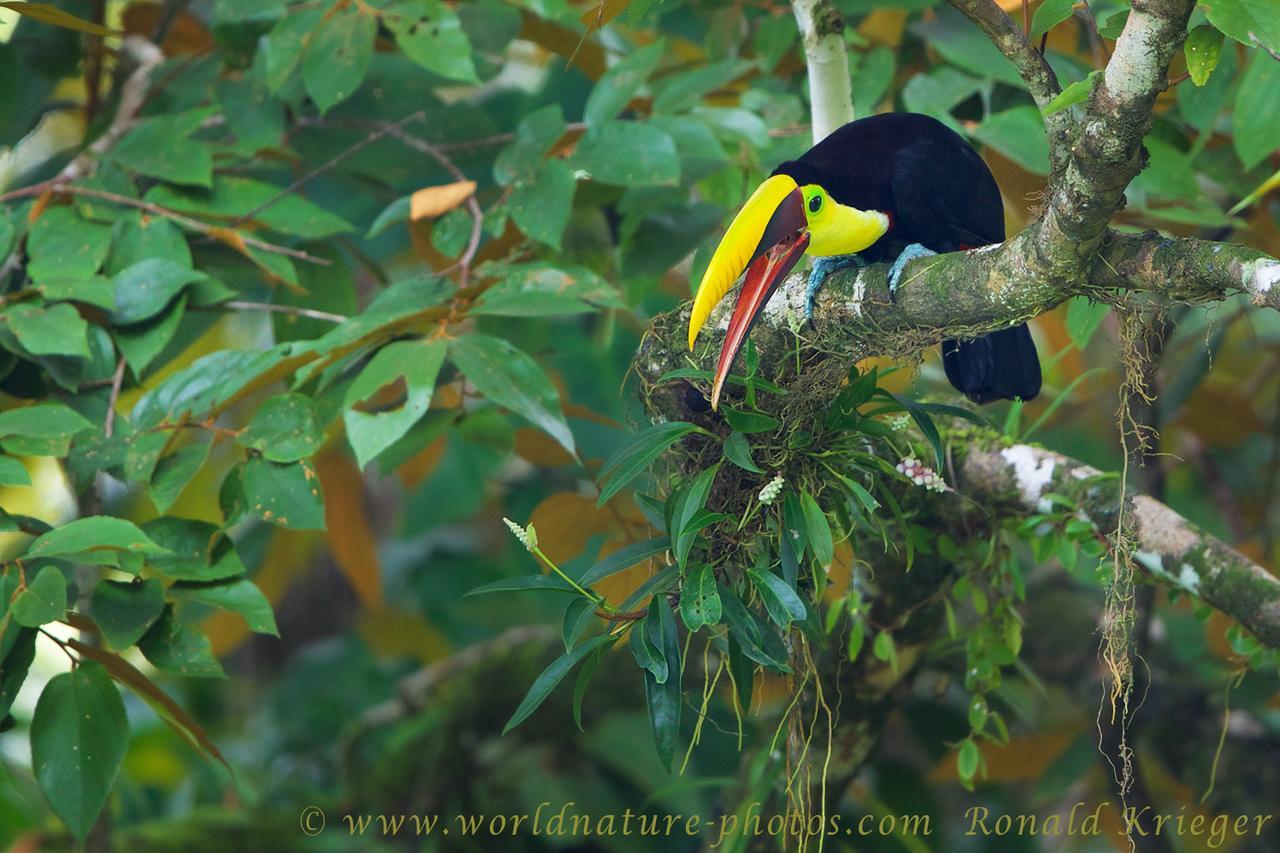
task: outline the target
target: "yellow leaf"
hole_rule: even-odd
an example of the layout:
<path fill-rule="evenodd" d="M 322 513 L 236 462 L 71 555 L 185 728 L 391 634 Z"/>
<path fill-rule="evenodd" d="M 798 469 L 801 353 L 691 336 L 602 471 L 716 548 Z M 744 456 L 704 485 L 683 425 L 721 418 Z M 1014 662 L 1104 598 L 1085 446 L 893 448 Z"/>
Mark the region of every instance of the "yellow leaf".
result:
<path fill-rule="evenodd" d="M 411 219 L 415 221 L 426 218 L 437 217 L 457 207 L 473 195 L 477 186 L 474 181 L 466 180 L 443 185 L 427 187 L 414 192 L 411 197 Z"/>
<path fill-rule="evenodd" d="M 359 621 L 359 634 L 377 655 L 387 658 L 397 658 L 412 657 L 425 666 L 446 656 L 451 650 L 448 641 L 436 627 L 427 622 L 420 613 L 403 611 L 384 606 L 364 612 Z"/>
<path fill-rule="evenodd" d="M 365 607 L 376 608 L 383 604 L 379 559 L 365 504 L 363 477 L 351 459 L 344 454 L 334 452 L 318 455 L 315 460 L 325 498 L 325 518 L 327 534 L 335 561 Z"/>
<path fill-rule="evenodd" d="M 78 17 L 60 9 L 51 3 L 0 2 L 0 8 L 8 9 L 38 22 L 99 36 L 111 36 L 124 35 L 121 31 L 110 29 Z"/>

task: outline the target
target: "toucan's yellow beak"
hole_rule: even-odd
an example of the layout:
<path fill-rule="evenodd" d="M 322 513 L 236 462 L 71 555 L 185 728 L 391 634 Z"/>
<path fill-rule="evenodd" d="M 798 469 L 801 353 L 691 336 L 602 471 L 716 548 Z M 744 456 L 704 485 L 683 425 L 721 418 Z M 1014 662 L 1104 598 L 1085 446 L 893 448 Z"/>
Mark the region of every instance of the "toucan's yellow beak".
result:
<path fill-rule="evenodd" d="M 711 312 L 745 270 L 747 274 L 724 341 L 712 388 L 711 405 L 716 409 L 723 384 L 735 357 L 762 308 L 778 285 L 799 260 L 809 243 L 808 223 L 803 192 L 793 179 L 784 175 L 774 175 L 759 186 L 736 216 L 714 253 L 696 293 L 689 326 L 690 350 Z"/>

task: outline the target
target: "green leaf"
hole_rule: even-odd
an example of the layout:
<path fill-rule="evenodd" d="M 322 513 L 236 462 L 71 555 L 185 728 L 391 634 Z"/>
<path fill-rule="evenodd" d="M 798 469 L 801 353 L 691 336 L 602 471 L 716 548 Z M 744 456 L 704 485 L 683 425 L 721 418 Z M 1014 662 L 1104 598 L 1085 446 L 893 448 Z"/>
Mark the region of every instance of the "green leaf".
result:
<path fill-rule="evenodd" d="M 607 501 L 639 475 L 668 448 L 690 433 L 701 429 L 693 424 L 678 421 L 657 424 L 647 428 L 634 435 L 631 440 L 614 451 L 601 468 L 598 477 L 601 493 L 596 506 L 603 506 Z"/>
<path fill-rule="evenodd" d="M 575 724 L 580 731 L 584 730 L 582 720 L 582 704 L 588 686 L 609 648 L 605 646 L 598 649 L 588 658 L 579 671 L 575 684 L 572 705 L 572 712 Z"/>
<path fill-rule="evenodd" d="M 493 171 L 495 180 L 501 185 L 510 186 L 521 180 L 532 180 L 539 171 L 548 151 L 564 134 L 566 126 L 559 104 L 552 104 L 527 114 L 517 127 L 515 140 L 500 152 L 494 162 Z"/>
<path fill-rule="evenodd" d="M 934 11 L 932 20 L 921 20 L 909 25 L 909 30 L 920 38 L 952 64 L 982 78 L 991 77 L 998 81 L 1022 89 L 1023 85 L 1021 78 L 1014 66 L 978 27 L 956 10 L 940 4 Z"/>
<path fill-rule="evenodd" d="M 274 95 L 279 95 L 289 81 L 300 60 L 309 35 L 318 24 L 326 9 L 319 6 L 310 8 L 303 8 L 280 17 L 267 35 L 262 39 L 260 51 L 262 60 L 263 78 L 269 92 Z"/>
<path fill-rule="evenodd" d="M 613 66 L 598 80 L 587 99 L 584 111 L 584 121 L 590 126 L 614 120 L 625 108 L 642 85 L 657 68 L 667 48 L 665 40 L 659 39 L 651 44 L 627 54 Z"/>
<path fill-rule="evenodd" d="M 680 652 L 675 616 L 664 596 L 656 596 L 652 603 L 658 614 L 660 630 L 656 638 L 668 672 L 667 678 L 660 684 L 650 671 L 644 674 L 646 701 L 659 759 L 669 771 L 678 739 L 682 706 L 682 676 Z"/>
<path fill-rule="evenodd" d="M 529 237 L 558 250 L 571 213 L 577 183 L 573 169 L 562 160 L 551 159 L 544 162 L 534 178 L 516 181 L 507 206 L 513 221 Z"/>
<path fill-rule="evenodd" d="M 438 0 L 411 0 L 387 7 L 382 20 L 395 35 L 398 44 L 408 58 L 429 71 L 449 79 L 465 82 L 476 82 L 477 76 L 472 57 L 472 47 L 457 15 L 451 8 Z"/>
<path fill-rule="evenodd" d="M 368 70 L 372 57 L 378 21 L 372 14 L 366 14 L 358 5 L 335 6 L 325 14 L 310 35 L 302 57 L 302 76 L 307 93 L 316 104 L 322 115 L 335 105 L 349 97 L 358 89 Z"/>
<path fill-rule="evenodd" d="M 1198 87 L 1204 86 L 1217 65 L 1221 56 L 1223 43 L 1223 34 L 1212 26 L 1203 24 L 1191 29 L 1183 45 L 1187 68 L 1191 80 Z"/>
<path fill-rule="evenodd" d="M 470 311 L 471 315 L 482 314 L 506 316 L 547 316 L 590 312 L 597 306 L 627 308 L 626 304 L 613 286 L 589 269 L 568 265 L 535 263 L 507 266 L 505 277 L 485 291 L 480 301 Z"/>
<path fill-rule="evenodd" d="M 717 625 L 720 621 L 722 614 L 722 604 L 716 586 L 716 582 L 713 570 L 710 565 L 703 565 L 692 569 L 687 573 L 680 599 L 681 615 L 684 622 L 689 631 L 696 631 L 705 626 Z"/>
<path fill-rule="evenodd" d="M 111 245 L 111 230 L 108 226 L 82 219 L 70 206 L 56 206 L 45 210 L 31 226 L 28 234 L 27 245 L 28 262 L 27 274 L 38 285 L 45 279 L 60 278 L 83 279 L 95 274 L 106 259 Z"/>
<path fill-rule="evenodd" d="M 670 528 L 673 533 L 673 547 L 679 567 L 684 570 L 690 551 L 702 526 L 693 523 L 704 506 L 719 468 L 719 463 L 710 468 L 703 470 L 686 486 L 678 491 L 671 499 L 671 509 Z"/>
<path fill-rule="evenodd" d="M 660 85 L 654 85 L 657 90 L 653 104 L 653 112 L 658 113 L 672 113 L 685 111 L 697 105 L 704 96 L 752 70 L 752 63 L 740 60 L 727 60 L 720 62 L 701 66 L 685 72 L 664 76 Z"/>
<path fill-rule="evenodd" d="M 35 656 L 35 641 L 39 633 L 33 629 L 23 629 L 16 632 L 14 641 L 0 664 L 0 719 L 9 714 L 13 704 L 26 678 Z"/>
<path fill-rule="evenodd" d="M 282 194 L 285 188 L 248 178 L 231 175 L 219 175 L 214 178 L 212 189 L 206 190 L 177 188 L 166 184 L 158 184 L 146 193 L 145 200 L 165 207 L 199 216 L 232 219 L 254 211 L 252 219 L 282 233 L 306 239 L 320 239 L 355 230 L 350 223 L 294 192 Z"/>
<path fill-rule="evenodd" d="M 732 429 L 740 433 L 748 434 L 777 431 L 781 425 L 777 420 L 767 414 L 742 410 L 727 406 L 722 406 L 720 410 L 726 421 Z"/>
<path fill-rule="evenodd" d="M 670 548 L 670 541 L 666 536 L 628 545 L 613 552 L 585 572 L 577 580 L 579 584 L 585 587 L 611 576 L 658 554 L 662 553 Z"/>
<path fill-rule="evenodd" d="M 666 133 L 654 126 L 643 122 L 610 121 L 589 127 L 579 142 L 572 159 L 572 166 L 588 173 L 593 181 L 624 186 L 648 186 L 678 183 L 680 176 L 680 162 L 674 140 Z"/>
<path fill-rule="evenodd" d="M 106 801 L 126 752 L 129 736 L 128 722 L 122 698 L 105 668 L 95 661 L 82 660 L 74 670 L 54 676 L 46 685 L 38 701 L 31 723 L 32 769 L 52 809 L 75 836 L 84 839 Z"/>
<path fill-rule="evenodd" d="M 1032 40 L 1037 39 L 1055 26 L 1071 17 L 1075 0 L 1044 0 L 1036 9 L 1032 18 L 1031 29 L 1029 35 Z"/>
<path fill-rule="evenodd" d="M 181 114 L 159 116 L 141 121 L 111 149 L 110 157 L 125 168 L 137 173 L 169 182 L 207 187 L 212 183 L 213 158 L 210 144 L 188 138 L 211 113 L 205 109 Z"/>
<path fill-rule="evenodd" d="M 156 622 L 138 642 L 138 646 L 145 658 L 161 670 L 178 675 L 193 677 L 225 677 L 222 668 L 212 652 L 212 646 L 207 636 L 197 628 L 180 622 L 175 618 L 172 606 L 168 606 Z"/>
<path fill-rule="evenodd" d="M 1048 116 L 1088 99 L 1102 77 L 1102 71 L 1096 70 L 1087 75 L 1084 79 L 1073 82 L 1066 87 L 1041 110 L 1043 116 Z"/>
<path fill-rule="evenodd" d="M 1246 169 L 1252 169 L 1280 147 L 1280 136 L 1276 131 L 1276 117 L 1280 115 L 1280 63 L 1262 51 L 1254 51 L 1237 90 L 1232 116 L 1235 148 Z"/>
<path fill-rule="evenodd" d="M 93 429 L 94 425 L 73 409 L 58 403 L 41 403 L 33 405 L 10 409 L 0 412 L 0 437 L 14 436 L 65 441 L 86 430 Z"/>
<path fill-rule="evenodd" d="M 896 646 L 891 633 L 887 630 L 882 630 L 876 635 L 873 645 L 873 654 L 879 660 L 889 663 L 892 672 L 896 675 L 898 671 L 898 663 Z"/>
<path fill-rule="evenodd" d="M 318 475 L 313 465 L 307 460 L 286 464 L 279 464 L 256 456 L 247 461 L 244 470 L 244 493 L 251 513 L 264 521 L 289 529 L 325 529 L 325 523 L 323 499 Z"/>
<path fill-rule="evenodd" d="M 15 621 L 20 625 L 33 628 L 62 618 L 67 608 L 67 584 L 63 573 L 54 565 L 44 565 L 27 584 L 26 589 L 19 593 L 10 606 L 9 611 Z"/>
<path fill-rule="evenodd" d="M 147 492 L 157 510 L 162 513 L 167 512 L 193 479 L 208 458 L 211 447 L 209 442 L 199 441 L 181 448 L 158 461 L 151 476 Z"/>
<path fill-rule="evenodd" d="M 259 451 L 265 459 L 275 462 L 294 462 L 311 456 L 320 449 L 324 438 L 314 403 L 310 397 L 297 393 L 286 393 L 270 398 L 259 407 L 249 424 L 237 437 L 237 444 Z"/>
<path fill-rule="evenodd" d="M 747 571 L 748 576 L 761 598 L 770 617 L 777 625 L 785 630 L 794 621 L 802 620 L 807 612 L 803 602 L 793 588 L 780 577 L 767 570 L 753 569 Z"/>
<path fill-rule="evenodd" d="M 731 638 L 736 641 L 744 656 L 778 673 L 787 673 L 791 671 L 787 663 L 787 650 L 781 639 L 767 622 L 746 607 L 734 593 L 722 585 L 717 586 L 722 603 L 723 620 L 729 627 Z"/>
<path fill-rule="evenodd" d="M 468 591 L 461 596 L 463 598 L 499 592 L 520 591 L 545 591 L 569 593 L 575 595 L 580 594 L 558 577 L 553 575 L 529 575 L 503 579 L 485 584 Z"/>
<path fill-rule="evenodd" d="M 165 591 L 162 582 L 154 577 L 146 580 L 120 581 L 105 579 L 98 582 L 94 589 L 91 600 L 91 613 L 110 649 L 122 651 L 138 641 L 163 612 L 165 604 Z"/>
<path fill-rule="evenodd" d="M 1086 297 L 1075 297 L 1069 301 L 1065 322 L 1066 327 L 1072 339 L 1080 350 L 1086 348 L 1102 321 L 1110 311 L 1110 307 L 1106 303 L 1094 302 Z"/>
<path fill-rule="evenodd" d="M 407 195 L 399 198 L 387 205 L 375 218 L 365 236 L 365 240 L 371 240 L 379 235 L 392 225 L 408 222 L 411 214 L 412 195 Z"/>
<path fill-rule="evenodd" d="M 244 577 L 227 580 L 203 583 L 189 582 L 177 582 L 168 589 L 169 595 L 176 601 L 194 601 L 241 615 L 250 629 L 255 632 L 279 636 L 278 630 L 271 605 L 257 585 Z"/>
<path fill-rule="evenodd" d="M 941 472 L 945 467 L 945 460 L 941 437 L 931 417 L 923 406 L 910 398 L 903 397 L 883 389 L 876 389 L 876 395 L 890 399 L 897 403 L 905 409 L 915 422 L 934 450 L 936 464 L 935 469 Z"/>
<path fill-rule="evenodd" d="M 1049 161 L 1049 148 L 1040 112 L 1034 106 L 1019 106 L 991 115 L 973 130 L 973 136 L 984 144 L 1005 155 L 1030 172 L 1043 175 L 1048 173 Z"/>
<path fill-rule="evenodd" d="M 30 486 L 32 482 L 28 471 L 20 460 L 11 456 L 0 456 L 0 486 Z"/>
<path fill-rule="evenodd" d="M 516 412 L 547 433 L 571 454 L 575 454 L 574 439 L 560 409 L 558 393 L 549 378 L 532 358 L 503 339 L 476 333 L 468 333 L 452 339 L 448 346 L 448 357 L 476 388 L 492 401 Z"/>
<path fill-rule="evenodd" d="M 1273 51 L 1280 51 L 1280 17 L 1277 12 L 1274 0 L 1215 0 L 1204 5 L 1209 22 L 1226 35 L 1247 46 L 1254 47 L 1254 38 Z"/>
<path fill-rule="evenodd" d="M 110 516 L 92 516 L 72 521 L 42 535 L 33 542 L 24 558 L 53 557 L 89 564 L 114 565 L 115 558 L 111 552 L 124 552 L 143 555 L 164 555 L 166 550 L 150 538 L 134 524 L 124 519 Z"/>
<path fill-rule="evenodd" d="M 187 294 L 181 294 L 155 318 L 130 326 L 116 328 L 114 336 L 117 346 L 136 376 L 141 377 L 154 360 L 162 353 L 172 340 L 184 318 L 188 299 Z"/>
<path fill-rule="evenodd" d="M 749 443 L 743 434 L 735 431 L 731 433 L 724 441 L 723 450 L 725 457 L 739 467 L 751 472 L 764 474 L 763 470 L 756 465 L 753 460 Z"/>
<path fill-rule="evenodd" d="M 34 355 L 61 355 L 88 358 L 90 354 L 88 346 L 88 325 L 73 306 L 64 303 L 45 306 L 39 305 L 22 305 L 14 307 L 2 315 L 23 348 Z"/>
<path fill-rule="evenodd" d="M 638 666 L 652 676 L 656 684 L 662 684 L 666 682 L 671 672 L 662 649 L 662 633 L 659 596 L 651 598 L 646 617 L 634 625 L 629 638 L 629 645 Z"/>
<path fill-rule="evenodd" d="M 962 780 L 970 781 L 974 779 L 979 765 L 979 752 L 976 744 L 972 738 L 966 738 L 962 743 L 958 751 L 957 762 L 958 773 Z"/>
<path fill-rule="evenodd" d="M 504 735 L 510 731 L 530 716 L 540 706 L 550 693 L 577 663 L 601 646 L 614 643 L 616 637 L 606 634 L 588 640 L 558 658 L 537 677 L 524 698 L 502 730 Z"/>
<path fill-rule="evenodd" d="M 800 500 L 805 522 L 807 539 L 821 565 L 829 566 L 833 559 L 833 542 L 831 530 L 825 515 L 813 497 L 807 491 L 801 493 Z"/>
<path fill-rule="evenodd" d="M 562 621 L 562 636 L 566 651 L 572 651 L 578 640 L 595 617 L 595 603 L 591 600 L 577 595 L 567 606 Z"/>
<path fill-rule="evenodd" d="M 113 313 L 114 322 L 123 324 L 136 323 L 153 317 L 161 312 L 179 292 L 188 285 L 208 278 L 205 274 L 170 260 L 159 258 L 151 258 L 142 260 L 119 272 L 112 279 L 115 309 Z"/>

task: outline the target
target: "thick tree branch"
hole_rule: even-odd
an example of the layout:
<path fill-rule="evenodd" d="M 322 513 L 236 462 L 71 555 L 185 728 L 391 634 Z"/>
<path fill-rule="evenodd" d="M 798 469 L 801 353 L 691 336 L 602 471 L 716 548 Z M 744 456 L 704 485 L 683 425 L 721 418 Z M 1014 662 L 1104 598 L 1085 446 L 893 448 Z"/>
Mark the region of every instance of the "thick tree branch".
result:
<path fill-rule="evenodd" d="M 1041 218 L 1036 247 L 1044 259 L 1068 266 L 1088 258 L 1102 241 L 1112 214 L 1123 204 L 1125 188 L 1146 164 L 1142 141 L 1150 127 L 1152 111 L 1156 98 L 1167 86 L 1169 64 L 1185 39 L 1187 23 L 1195 4 L 1194 0 L 1137 0 L 1102 77 L 1089 102 L 1065 172 L 1051 181 L 1047 206 Z"/>
<path fill-rule="evenodd" d="M 1135 560 L 1157 580 L 1190 593 L 1240 622 L 1267 645 L 1280 649 L 1280 579 L 1154 499 L 1144 495 L 1131 496 L 1125 515 L 1135 537 Z M 1054 492 L 1078 501 L 1084 514 L 1105 534 L 1114 530 L 1120 506 L 1118 479 L 1067 457 L 1032 445 L 1020 444 L 997 450 L 957 446 L 956 488 L 996 513 L 1012 512 L 1028 514 L 1044 510 L 1043 496 Z"/>
<path fill-rule="evenodd" d="M 1034 228 L 1003 244 L 916 260 L 907 266 L 895 300 L 889 298 L 885 264 L 830 274 L 816 300 L 812 329 L 806 324 L 803 312 L 805 275 L 792 275 L 766 306 L 751 335 L 773 380 L 789 386 L 806 378 L 796 374 L 797 360 L 787 357 L 801 337 L 805 353 L 799 372 L 838 378 L 854 363 L 869 356 L 913 357 L 924 348 L 947 338 L 972 337 L 1038 316 L 1076 295 L 1101 296 L 1116 288 L 1183 302 L 1217 301 L 1234 293 L 1246 293 L 1257 306 L 1280 310 L 1280 261 L 1244 246 L 1191 239 L 1167 239 L 1153 232 L 1130 234 L 1110 231 L 1083 269 L 1071 278 L 1062 278 L 1028 245 L 1036 239 Z M 689 307 L 656 318 L 635 364 L 643 384 L 662 395 L 657 381 L 670 370 L 692 365 L 703 367 L 714 363 L 733 303 L 727 299 L 714 311 L 692 357 L 683 344 Z M 691 417 L 690 401 L 685 398 L 664 401 L 649 395 L 656 414 L 674 419 Z M 817 378 L 794 390 L 812 395 L 833 394 L 837 387 Z"/>
<path fill-rule="evenodd" d="M 830 0 L 793 0 L 793 9 L 800 31 L 805 54 L 810 94 L 812 133 L 815 144 L 843 125 L 854 119 L 849 62 L 844 36 L 844 22 L 842 16 Z"/>

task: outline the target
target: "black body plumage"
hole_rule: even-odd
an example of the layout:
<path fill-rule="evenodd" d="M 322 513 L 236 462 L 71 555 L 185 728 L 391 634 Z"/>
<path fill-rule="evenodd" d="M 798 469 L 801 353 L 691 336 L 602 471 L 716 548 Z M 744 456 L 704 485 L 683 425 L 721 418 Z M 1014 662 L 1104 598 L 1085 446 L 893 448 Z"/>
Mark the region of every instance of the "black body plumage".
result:
<path fill-rule="evenodd" d="M 869 262 L 892 261 L 907 246 L 915 242 L 941 254 L 1004 241 L 1005 236 L 1003 207 L 999 189 L 988 167 L 964 139 L 937 119 L 912 113 L 887 113 L 858 120 L 841 127 L 796 160 L 784 162 L 773 173 L 791 176 L 799 185 L 819 184 L 839 203 L 865 210 L 877 210 L 890 215 L 890 227 L 883 237 L 859 255 Z M 1028 401 L 1039 393 L 1042 380 L 1038 357 L 1027 326 L 1022 324 L 969 341 L 946 340 L 942 346 L 945 373 L 953 386 L 976 402 L 1020 398 Z"/>

